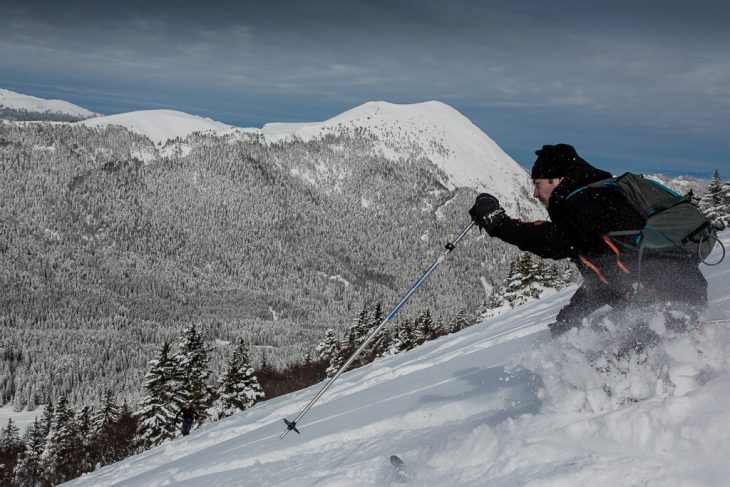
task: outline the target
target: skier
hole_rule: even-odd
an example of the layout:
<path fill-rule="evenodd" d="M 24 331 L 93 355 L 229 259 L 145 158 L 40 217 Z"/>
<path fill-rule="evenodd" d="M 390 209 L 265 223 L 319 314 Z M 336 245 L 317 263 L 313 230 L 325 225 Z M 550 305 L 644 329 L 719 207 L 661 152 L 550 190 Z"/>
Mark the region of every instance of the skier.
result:
<path fill-rule="evenodd" d="M 583 283 L 557 317 L 556 322 L 549 325 L 553 337 L 580 325 L 583 318 L 606 305 L 620 311 L 630 305 L 660 304 L 669 301 L 675 306 L 694 315 L 707 304 L 707 282 L 698 269 L 699 259 L 680 253 L 645 253 L 640 263 L 640 284 L 636 282 L 639 265 L 638 252 L 622 251 L 621 238 L 607 236 L 607 232 L 635 230 L 644 227 L 645 221 L 629 204 L 620 193 L 604 189 L 588 188 L 588 184 L 611 177 L 610 173 L 594 167 L 580 157 L 572 146 L 566 144 L 544 145 L 536 154 L 537 158 L 531 170 L 535 196 L 547 210 L 551 221 L 524 222 L 508 217 L 495 196 L 486 193 L 480 194 L 469 212 L 474 222 L 492 236 L 544 258 L 557 259 L 569 258 L 576 264 L 583 278 Z"/>
<path fill-rule="evenodd" d="M 181 408 L 178 412 L 174 420 L 176 425 L 178 421 L 182 415 L 182 426 L 181 428 L 183 436 L 187 436 L 190 432 L 192 425 L 194 421 L 198 416 L 197 411 L 193 407 L 191 403 L 187 402 Z"/>

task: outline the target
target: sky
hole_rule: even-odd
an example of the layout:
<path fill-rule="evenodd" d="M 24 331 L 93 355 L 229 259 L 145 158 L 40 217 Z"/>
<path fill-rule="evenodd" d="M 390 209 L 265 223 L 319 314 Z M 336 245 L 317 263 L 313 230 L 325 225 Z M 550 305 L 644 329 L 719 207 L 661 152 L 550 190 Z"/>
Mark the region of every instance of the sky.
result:
<path fill-rule="evenodd" d="M 63 99 L 106 115 L 144 109 L 175 109 L 238 126 L 259 127 L 268 122 L 320 122 L 370 100 L 405 104 L 438 99 L 467 116 L 519 163 L 529 167 L 542 144 L 571 143 L 589 162 L 617 173 L 622 171 L 709 174 L 716 168 L 730 176 L 730 28 L 730 1 L 622 0 L 587 2 L 583 0 L 449 0 L 329 0 L 205 1 L 99 1 L 0 0 L 0 87 L 38 97 Z"/>

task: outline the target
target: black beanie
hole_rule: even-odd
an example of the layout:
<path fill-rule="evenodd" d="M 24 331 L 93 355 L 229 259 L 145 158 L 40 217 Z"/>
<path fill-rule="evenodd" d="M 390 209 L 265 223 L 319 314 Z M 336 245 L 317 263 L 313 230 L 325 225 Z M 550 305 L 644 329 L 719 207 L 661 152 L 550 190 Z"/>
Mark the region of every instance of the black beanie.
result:
<path fill-rule="evenodd" d="M 582 161 L 573 147 L 567 144 L 558 144 L 554 145 L 545 145 L 534 153 L 538 156 L 532 168 L 531 173 L 531 179 L 549 179 L 563 177 L 566 175 L 569 169 L 575 166 L 575 162 Z"/>

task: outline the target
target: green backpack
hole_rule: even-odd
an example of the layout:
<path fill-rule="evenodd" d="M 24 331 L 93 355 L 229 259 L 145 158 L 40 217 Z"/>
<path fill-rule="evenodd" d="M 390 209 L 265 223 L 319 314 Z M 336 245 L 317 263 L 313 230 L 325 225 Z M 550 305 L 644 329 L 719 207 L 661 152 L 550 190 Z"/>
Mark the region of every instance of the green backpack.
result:
<path fill-rule="evenodd" d="M 717 237 L 716 230 L 708 219 L 691 200 L 692 193 L 682 196 L 657 182 L 632 173 L 626 173 L 620 176 L 601 180 L 579 189 L 573 193 L 589 188 L 614 190 L 620 192 L 628 202 L 645 220 L 645 227 L 633 230 L 609 232 L 608 237 L 619 236 L 629 237 L 636 236 L 629 243 L 639 250 L 639 266 L 645 249 L 653 252 L 682 253 L 697 257 L 699 261 L 709 265 L 717 265 L 724 259 L 725 250 L 723 245 L 721 259 L 717 262 L 710 264 L 706 261 L 717 242 L 722 244 Z"/>

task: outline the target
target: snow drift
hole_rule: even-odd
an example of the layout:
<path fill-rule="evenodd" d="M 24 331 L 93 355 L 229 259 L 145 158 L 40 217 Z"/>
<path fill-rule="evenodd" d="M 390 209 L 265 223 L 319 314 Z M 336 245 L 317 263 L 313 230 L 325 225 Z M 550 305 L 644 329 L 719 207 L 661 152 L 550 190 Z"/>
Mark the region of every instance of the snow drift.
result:
<path fill-rule="evenodd" d="M 366 486 L 395 485 L 400 481 L 387 456 L 397 454 L 408 464 L 412 485 L 513 486 L 723 486 L 730 473 L 730 412 L 724 403 L 730 396 L 730 258 L 718 267 L 703 267 L 710 283 L 710 305 L 704 326 L 685 334 L 662 333 L 663 341 L 656 347 L 605 370 L 580 352 L 591 332 L 572 333 L 553 341 L 545 328 L 575 289 L 570 288 L 404 354 L 387 358 L 344 375 L 300 423 L 301 434 L 278 439 L 285 426 L 281 418 L 293 418 L 322 385 L 268 401 L 149 451 L 71 482 L 74 486 L 299 486 L 303 485 Z M 730 231 L 722 239 L 730 246 Z"/>

